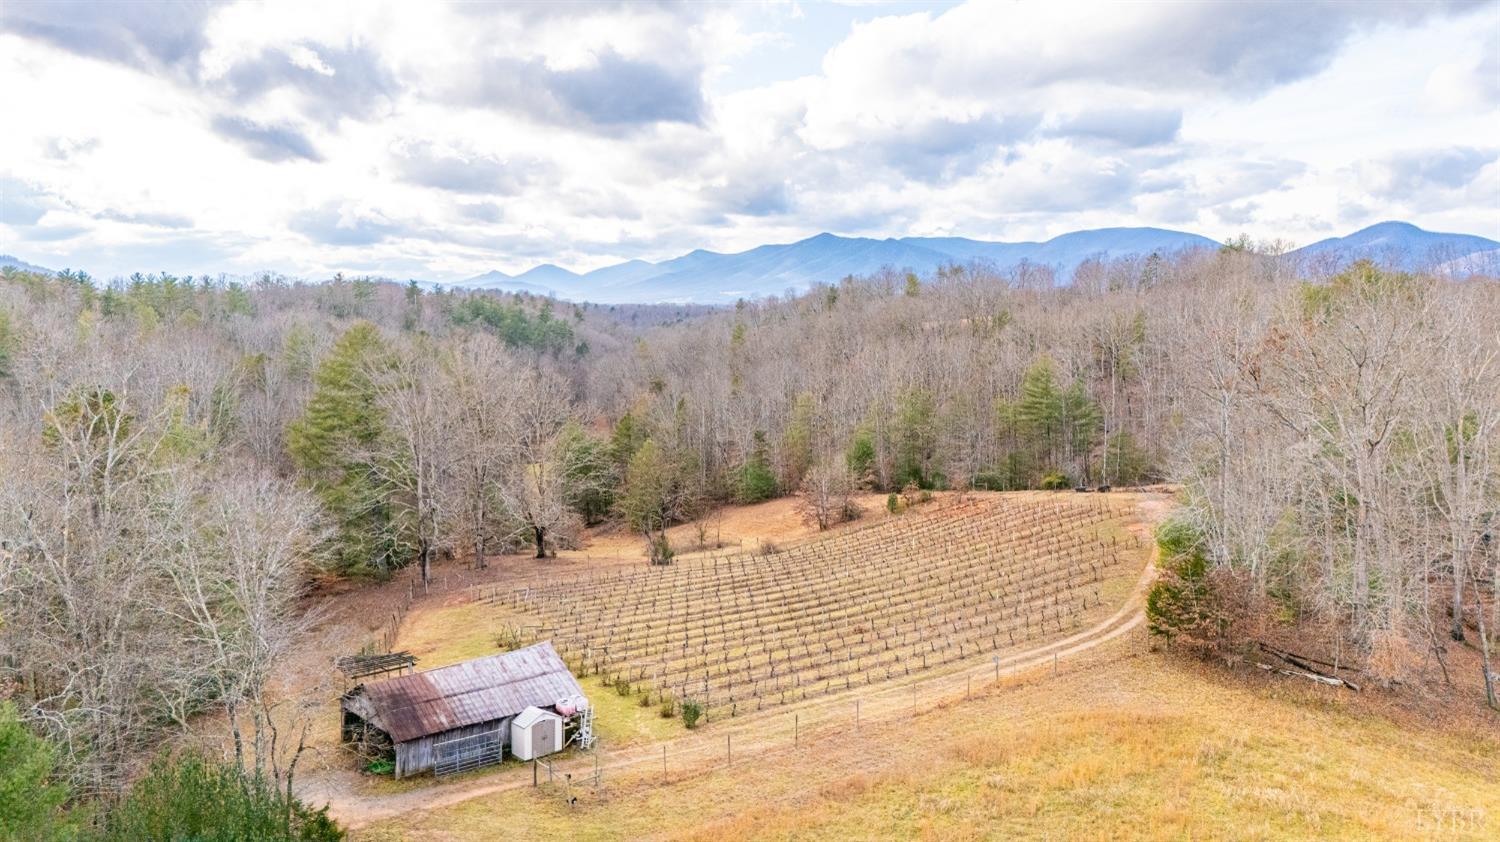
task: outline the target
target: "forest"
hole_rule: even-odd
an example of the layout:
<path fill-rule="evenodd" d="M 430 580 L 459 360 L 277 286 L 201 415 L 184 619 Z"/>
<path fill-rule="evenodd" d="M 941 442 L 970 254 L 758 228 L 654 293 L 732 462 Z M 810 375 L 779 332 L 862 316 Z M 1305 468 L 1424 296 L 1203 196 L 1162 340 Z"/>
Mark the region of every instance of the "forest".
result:
<path fill-rule="evenodd" d="M 730 506 L 797 494 L 820 527 L 859 513 L 848 501 L 855 491 L 1061 489 L 1170 483 L 1181 488 L 1168 568 L 1150 608 L 1154 632 L 1219 653 L 1275 622 L 1327 639 L 1389 685 L 1444 681 L 1449 646 L 1476 646 L 1490 665 L 1500 619 L 1500 284 L 1393 271 L 1371 263 L 1311 266 L 1242 239 L 1220 250 L 1087 263 L 1063 286 L 1043 267 L 952 266 L 925 277 L 894 270 L 728 307 L 604 306 L 339 276 L 323 282 L 144 275 L 104 282 L 71 271 L 53 275 L 4 269 L 0 282 L 0 695 L 10 716 L 44 737 L 74 800 L 114 799 L 161 740 L 206 713 L 225 717 L 238 771 L 266 783 L 263 795 L 291 815 L 298 735 L 277 732 L 265 685 L 311 618 L 302 596 L 315 578 L 377 579 L 450 557 L 480 566 L 496 553 L 525 551 L 543 559 L 599 524 L 635 532 L 658 564 L 673 558 L 665 528 Z M 212 787 L 214 770 L 160 771 Z M 298 806 L 298 826 L 317 839 L 318 817 Z"/>

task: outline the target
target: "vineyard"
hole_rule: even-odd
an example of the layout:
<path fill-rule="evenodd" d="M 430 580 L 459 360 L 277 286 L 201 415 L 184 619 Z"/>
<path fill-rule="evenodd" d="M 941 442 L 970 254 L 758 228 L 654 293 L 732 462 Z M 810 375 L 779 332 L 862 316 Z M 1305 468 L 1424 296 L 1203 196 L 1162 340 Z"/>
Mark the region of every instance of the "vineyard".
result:
<path fill-rule="evenodd" d="M 533 619 L 581 674 L 601 674 L 618 692 L 669 703 L 692 700 L 709 716 L 731 716 L 917 674 L 1081 628 L 1089 611 L 1103 605 L 1100 584 L 1113 577 L 1138 572 L 1146 549 L 1124 526 L 1129 505 L 1104 497 L 1056 497 L 1041 501 L 1004 498 L 952 503 L 770 553 L 745 553 L 704 558 L 665 567 L 629 568 L 489 595 Z"/>

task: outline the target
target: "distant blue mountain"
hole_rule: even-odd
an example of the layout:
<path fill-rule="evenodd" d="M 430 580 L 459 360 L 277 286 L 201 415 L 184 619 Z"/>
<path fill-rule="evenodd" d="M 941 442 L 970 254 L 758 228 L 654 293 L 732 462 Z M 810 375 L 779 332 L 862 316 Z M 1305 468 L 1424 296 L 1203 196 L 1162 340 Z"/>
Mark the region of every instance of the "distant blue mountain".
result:
<path fill-rule="evenodd" d="M 1198 235 L 1152 228 L 1121 228 L 1076 232 L 1044 242 L 1002 243 L 955 238 L 850 238 L 824 233 L 790 244 L 766 245 L 731 254 L 700 250 L 657 263 L 634 260 L 578 275 L 547 264 L 513 277 L 495 271 L 463 281 L 455 286 L 536 292 L 540 287 L 559 297 L 608 303 L 680 301 L 719 303 L 804 290 L 816 282 L 836 283 L 844 277 L 868 275 L 885 268 L 926 274 L 946 265 L 985 261 L 1003 269 L 1025 261 L 1051 266 L 1065 280 L 1083 260 L 1216 247 L 1218 243 Z"/>
<path fill-rule="evenodd" d="M 1009 243 L 977 241 L 964 238 L 907 238 L 902 241 L 939 251 L 958 261 L 987 260 L 1001 267 L 1012 266 L 1023 261 L 1050 266 L 1065 280 L 1084 261 L 1095 257 L 1105 259 L 1135 255 L 1164 254 L 1195 248 L 1216 248 L 1220 244 L 1199 235 L 1156 228 L 1110 228 L 1072 232 L 1044 242 L 1023 242 Z"/>
<path fill-rule="evenodd" d="M 451 286 L 458 288 L 500 290 L 510 292 L 522 292 L 545 296 L 558 296 L 559 290 L 525 281 L 496 270 L 492 271 L 456 283 Z"/>
<path fill-rule="evenodd" d="M 1025 262 L 1050 267 L 1064 284 L 1084 261 L 1218 248 L 1220 243 L 1195 234 L 1154 227 L 1096 229 L 1069 233 L 1043 242 L 990 242 L 957 237 L 853 238 L 824 233 L 794 243 L 765 245 L 734 254 L 699 250 L 657 263 L 634 260 L 578 274 L 547 263 L 514 277 L 495 271 L 458 283 L 459 287 L 521 291 L 603 303 L 697 302 L 720 303 L 804 290 L 814 283 L 835 283 L 845 277 L 868 275 L 885 268 L 926 274 L 946 265 L 980 261 L 1002 270 Z M 1339 265 L 1366 256 L 1410 268 L 1433 268 L 1441 264 L 1457 271 L 1484 256 L 1492 266 L 1499 243 L 1476 236 L 1428 232 L 1407 223 L 1379 223 L 1343 238 L 1324 240 L 1293 252 L 1289 256 L 1306 262 Z"/>
<path fill-rule="evenodd" d="M 1406 222 L 1388 221 L 1370 226 L 1347 236 L 1326 239 L 1292 252 L 1293 256 L 1305 261 L 1324 261 L 1338 267 L 1358 259 L 1370 259 L 1409 270 L 1430 269 L 1456 262 L 1475 254 L 1500 248 L 1500 242 L 1472 235 L 1431 232 Z"/>
<path fill-rule="evenodd" d="M 7 267 L 12 267 L 18 270 L 36 272 L 51 275 L 56 273 L 52 270 L 32 264 L 28 263 L 8 254 L 0 254 L 0 268 Z"/>

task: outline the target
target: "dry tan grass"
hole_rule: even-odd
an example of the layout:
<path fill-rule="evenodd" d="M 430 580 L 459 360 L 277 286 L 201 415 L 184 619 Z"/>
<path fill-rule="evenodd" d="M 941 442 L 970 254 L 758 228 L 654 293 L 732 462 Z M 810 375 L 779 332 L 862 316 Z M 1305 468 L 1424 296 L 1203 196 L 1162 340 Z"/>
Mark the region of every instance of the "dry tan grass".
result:
<path fill-rule="evenodd" d="M 804 521 L 796 510 L 796 497 L 780 498 L 753 505 L 727 507 L 719 514 L 675 526 L 668 530 L 668 537 L 681 558 L 691 557 L 699 552 L 726 549 L 755 550 L 767 542 L 779 546 L 837 532 L 850 527 L 875 522 L 888 517 L 885 494 L 864 494 L 855 496 L 864 513 L 858 520 L 836 526 L 823 534 Z M 559 552 L 560 558 L 645 558 L 645 543 L 641 536 L 616 527 L 590 531 L 581 550 Z M 699 541 L 700 524 L 707 540 L 706 546 Z M 937 493 L 935 499 L 946 498 L 947 494 Z"/>

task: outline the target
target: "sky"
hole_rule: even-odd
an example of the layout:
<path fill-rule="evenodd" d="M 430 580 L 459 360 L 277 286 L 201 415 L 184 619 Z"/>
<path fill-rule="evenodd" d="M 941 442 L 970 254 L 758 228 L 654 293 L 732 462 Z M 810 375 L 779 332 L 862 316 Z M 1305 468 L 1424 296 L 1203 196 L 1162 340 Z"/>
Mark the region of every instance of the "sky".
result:
<path fill-rule="evenodd" d="M 1143 225 L 1305 244 L 1390 219 L 1500 239 L 1500 4 L 1407 2 L 944 3 L 394 2 L 3 2 L 0 15 L 0 251 L 48 268 L 82 268 L 103 279 L 136 271 L 200 274 L 277 272 L 316 280 L 339 272 L 451 282 L 495 269 L 513 274 L 545 261 L 582 271 L 625 260 L 670 258 L 700 247 L 727 252 L 829 232 L 851 236 L 962 236 L 991 240 L 1037 240 L 1084 228 Z"/>

